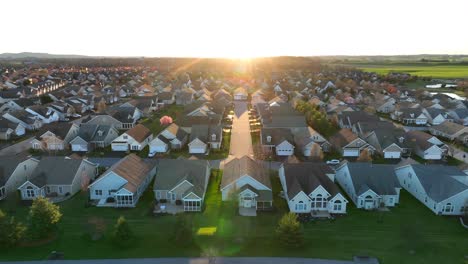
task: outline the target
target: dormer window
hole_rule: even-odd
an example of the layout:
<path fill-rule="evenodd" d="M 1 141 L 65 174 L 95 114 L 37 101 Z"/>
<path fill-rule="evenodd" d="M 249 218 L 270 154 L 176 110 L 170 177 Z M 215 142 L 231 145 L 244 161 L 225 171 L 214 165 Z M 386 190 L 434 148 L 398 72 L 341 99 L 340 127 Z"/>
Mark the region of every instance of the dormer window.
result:
<path fill-rule="evenodd" d="M 212 134 L 211 136 L 211 140 L 214 141 L 216 141 L 216 134 Z"/>
<path fill-rule="evenodd" d="M 104 131 L 100 130 L 97 132 L 98 136 L 103 136 L 103 132 Z"/>
<path fill-rule="evenodd" d="M 270 143 L 271 143 L 272 137 L 271 136 L 267 136 L 267 142 Z"/>

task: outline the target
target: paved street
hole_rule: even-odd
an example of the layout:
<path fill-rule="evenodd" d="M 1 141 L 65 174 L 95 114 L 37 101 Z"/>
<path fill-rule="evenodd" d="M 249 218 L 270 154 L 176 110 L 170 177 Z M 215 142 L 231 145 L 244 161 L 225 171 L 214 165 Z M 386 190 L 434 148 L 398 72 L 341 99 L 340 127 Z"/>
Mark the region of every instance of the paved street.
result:
<path fill-rule="evenodd" d="M 62 260 L 40 261 L 30 261 L 8 262 L 0 262 L 0 263 L 17 264 L 281 264 L 285 263 L 292 264 L 352 264 L 356 262 L 350 261 L 327 260 L 319 259 L 291 258 L 160 258 L 158 259 L 120 259 L 98 260 Z"/>
<path fill-rule="evenodd" d="M 230 156 L 239 158 L 245 155 L 253 157 L 253 150 L 251 136 L 250 132 L 249 117 L 247 107 L 247 102 L 235 102 L 234 116 L 231 134 L 230 152 Z"/>
<path fill-rule="evenodd" d="M 9 156 L 16 155 L 22 152 L 29 150 L 31 147 L 31 143 L 30 143 L 33 138 L 33 137 L 26 139 L 18 143 L 2 149 L 0 151 L 0 156 Z"/>

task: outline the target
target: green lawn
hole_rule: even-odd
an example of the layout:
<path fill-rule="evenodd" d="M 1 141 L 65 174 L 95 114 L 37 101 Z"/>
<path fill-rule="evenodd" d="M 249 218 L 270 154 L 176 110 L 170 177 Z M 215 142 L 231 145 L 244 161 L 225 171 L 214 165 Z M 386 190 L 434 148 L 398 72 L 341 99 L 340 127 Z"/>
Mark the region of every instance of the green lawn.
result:
<path fill-rule="evenodd" d="M 183 111 L 183 106 L 179 106 L 174 104 L 175 105 L 171 105 L 164 107 L 165 108 L 159 110 L 154 113 L 149 117 L 145 119 L 140 122 L 153 132 L 153 135 L 156 135 L 160 133 L 164 128 L 160 123 L 160 119 L 161 117 L 166 115 L 172 117 L 173 121 L 174 122 L 175 122 L 180 113 Z"/>
<path fill-rule="evenodd" d="M 468 78 L 468 65 L 464 64 L 420 63 L 392 63 L 351 63 L 347 64 L 347 65 L 356 67 L 369 72 L 375 72 L 379 74 L 385 75 L 391 72 L 397 72 L 406 73 L 423 77 L 428 77 L 448 79 L 455 78 Z"/>
<path fill-rule="evenodd" d="M 60 204 L 64 216 L 59 228 L 58 239 L 46 245 L 33 247 L 12 249 L 0 252 L 0 260 L 20 260 L 43 259 L 53 250 L 65 252 L 65 259 L 171 257 L 221 255 L 226 256 L 281 256 L 326 258 L 350 260 L 354 254 L 363 254 L 376 256 L 384 263 L 464 263 L 464 256 L 468 254 L 468 231 L 463 229 L 456 218 L 442 217 L 436 216 L 407 193 L 402 190 L 400 206 L 385 213 L 362 211 L 349 204 L 347 215 L 332 221 L 317 221 L 304 225 L 306 245 L 303 249 L 291 250 L 283 249 L 277 244 L 274 231 L 279 218 L 287 209 L 285 201 L 277 197 L 280 187 L 278 179 L 273 177 L 273 184 L 276 209 L 272 212 L 264 212 L 252 218 L 238 216 L 236 207 L 231 203 L 222 203 L 219 188 L 222 172 L 214 171 L 208 188 L 204 213 L 188 213 L 184 215 L 192 221 L 194 234 L 200 227 L 217 227 L 217 233 L 213 236 L 195 236 L 193 246 L 179 248 L 172 242 L 175 226 L 175 216 L 151 216 L 153 194 L 149 189 L 139 202 L 138 207 L 133 209 L 122 209 L 85 207 L 86 193 L 80 194 L 70 200 Z M 119 248 L 111 242 L 110 236 L 114 223 L 120 215 L 126 216 L 136 236 L 135 242 L 128 248 Z M 0 208 L 14 215 L 20 220 L 25 221 L 28 207 L 23 205 L 5 202 L 0 203 Z M 103 237 L 95 241 L 90 238 L 91 231 L 89 222 L 100 223 L 105 229 Z"/>

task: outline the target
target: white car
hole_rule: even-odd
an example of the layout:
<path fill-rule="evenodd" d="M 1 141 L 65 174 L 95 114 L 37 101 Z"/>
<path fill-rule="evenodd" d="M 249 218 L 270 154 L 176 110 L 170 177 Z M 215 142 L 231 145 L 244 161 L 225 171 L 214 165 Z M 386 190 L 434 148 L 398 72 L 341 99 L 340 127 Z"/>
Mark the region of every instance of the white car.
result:
<path fill-rule="evenodd" d="M 333 165 L 337 165 L 341 162 L 340 161 L 336 159 L 334 159 L 326 161 L 326 164 Z"/>
<path fill-rule="evenodd" d="M 156 152 L 149 152 L 148 157 L 150 157 L 150 158 L 155 156 Z"/>

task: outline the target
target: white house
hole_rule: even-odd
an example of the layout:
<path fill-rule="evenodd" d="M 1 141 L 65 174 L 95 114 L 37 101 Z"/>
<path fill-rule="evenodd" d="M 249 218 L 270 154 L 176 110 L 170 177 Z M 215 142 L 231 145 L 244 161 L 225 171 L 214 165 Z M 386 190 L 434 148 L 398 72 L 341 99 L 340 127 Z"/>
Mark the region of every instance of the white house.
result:
<path fill-rule="evenodd" d="M 401 186 L 437 215 L 462 215 L 468 211 L 468 175 L 453 166 L 413 164 L 396 168 L 395 172 L 398 177 Z"/>
<path fill-rule="evenodd" d="M 106 147 L 110 145 L 114 139 L 118 137 L 118 131 L 113 126 L 101 125 L 88 124 L 84 124 L 80 126 L 78 133 L 70 142 L 71 150 L 77 152 L 83 152 L 90 151 L 96 148 L 102 148 Z"/>
<path fill-rule="evenodd" d="M 421 131 L 407 131 L 404 136 L 404 140 L 401 144 L 408 150 L 422 158 L 428 160 L 441 160 L 447 151 L 448 147 L 441 141 L 436 137 Z"/>
<path fill-rule="evenodd" d="M 234 100 L 240 101 L 244 101 L 247 100 L 248 96 L 248 94 L 247 90 L 243 87 L 240 87 L 234 90 Z"/>
<path fill-rule="evenodd" d="M 141 124 L 138 124 L 112 141 L 111 146 L 112 151 L 126 151 L 130 150 L 135 151 L 140 151 L 144 149 L 149 143 L 152 139 L 152 132 L 147 128 Z"/>
<path fill-rule="evenodd" d="M 156 167 L 153 160 L 149 161 L 143 160 L 133 153 L 128 155 L 112 166 L 105 172 L 94 182 L 89 187 L 90 195 L 90 199 L 96 202 L 98 207 L 135 207 L 139 199 L 148 186 L 151 181 L 154 177 L 156 171 Z"/>
<path fill-rule="evenodd" d="M 276 156 L 289 156 L 294 155 L 295 146 L 293 145 L 294 141 L 293 135 L 290 130 L 285 128 L 262 128 L 261 135 L 260 133 L 262 148 L 267 152 L 272 152 L 274 148 Z"/>
<path fill-rule="evenodd" d="M 259 164 L 248 156 L 244 156 L 241 158 L 235 158 L 224 165 L 224 169 L 223 176 L 220 187 L 223 201 L 229 201 L 231 198 L 239 202 L 238 203 L 241 215 L 246 211 L 250 211 L 250 213 L 244 215 L 256 215 L 256 210 L 267 210 L 271 209 L 273 200 L 271 184 L 269 176 L 266 170 Z"/>
<path fill-rule="evenodd" d="M 18 187 L 22 185 L 31 175 L 37 166 L 39 161 L 33 158 L 17 156 L 5 156 L 0 159 L 0 200 L 4 199 L 10 194 L 16 191 Z"/>
<path fill-rule="evenodd" d="M 335 185 L 334 180 L 335 172 L 327 165 L 319 163 L 303 162 L 305 163 L 296 163 L 292 164 L 286 163 L 281 166 L 279 170 L 279 176 L 282 186 L 290 211 L 296 213 L 326 212 L 334 214 L 342 214 L 346 213 L 346 206 L 348 202 L 346 198 L 340 193 L 339 188 Z"/>
<path fill-rule="evenodd" d="M 381 206 L 392 207 L 399 203 L 400 185 L 394 171 L 394 167 L 391 165 L 364 163 L 358 163 L 343 162 L 336 170 L 336 174 L 335 179 L 348 196 L 353 201 L 357 208 L 362 208 L 368 210 L 380 208 Z"/>
<path fill-rule="evenodd" d="M 20 191 L 22 200 L 32 200 L 38 197 L 61 198 L 70 197 L 80 191 L 82 187 L 90 182 L 95 177 L 98 166 L 84 159 L 80 159 L 67 157 L 51 156 L 43 156 L 31 176 L 17 189 Z"/>
<path fill-rule="evenodd" d="M 51 108 L 47 108 L 46 106 L 38 105 L 34 105 L 36 106 L 31 106 L 25 109 L 27 112 L 36 117 L 42 121 L 42 123 L 47 124 L 54 122 L 58 122 L 60 118 L 59 114 L 54 110 Z"/>
<path fill-rule="evenodd" d="M 336 150 L 340 151 L 344 157 L 359 157 L 361 153 L 364 149 L 368 150 L 370 154 L 374 154 L 375 148 L 364 140 L 359 137 L 350 130 L 351 129 L 343 128 L 330 139 L 331 144 L 334 146 Z"/>

